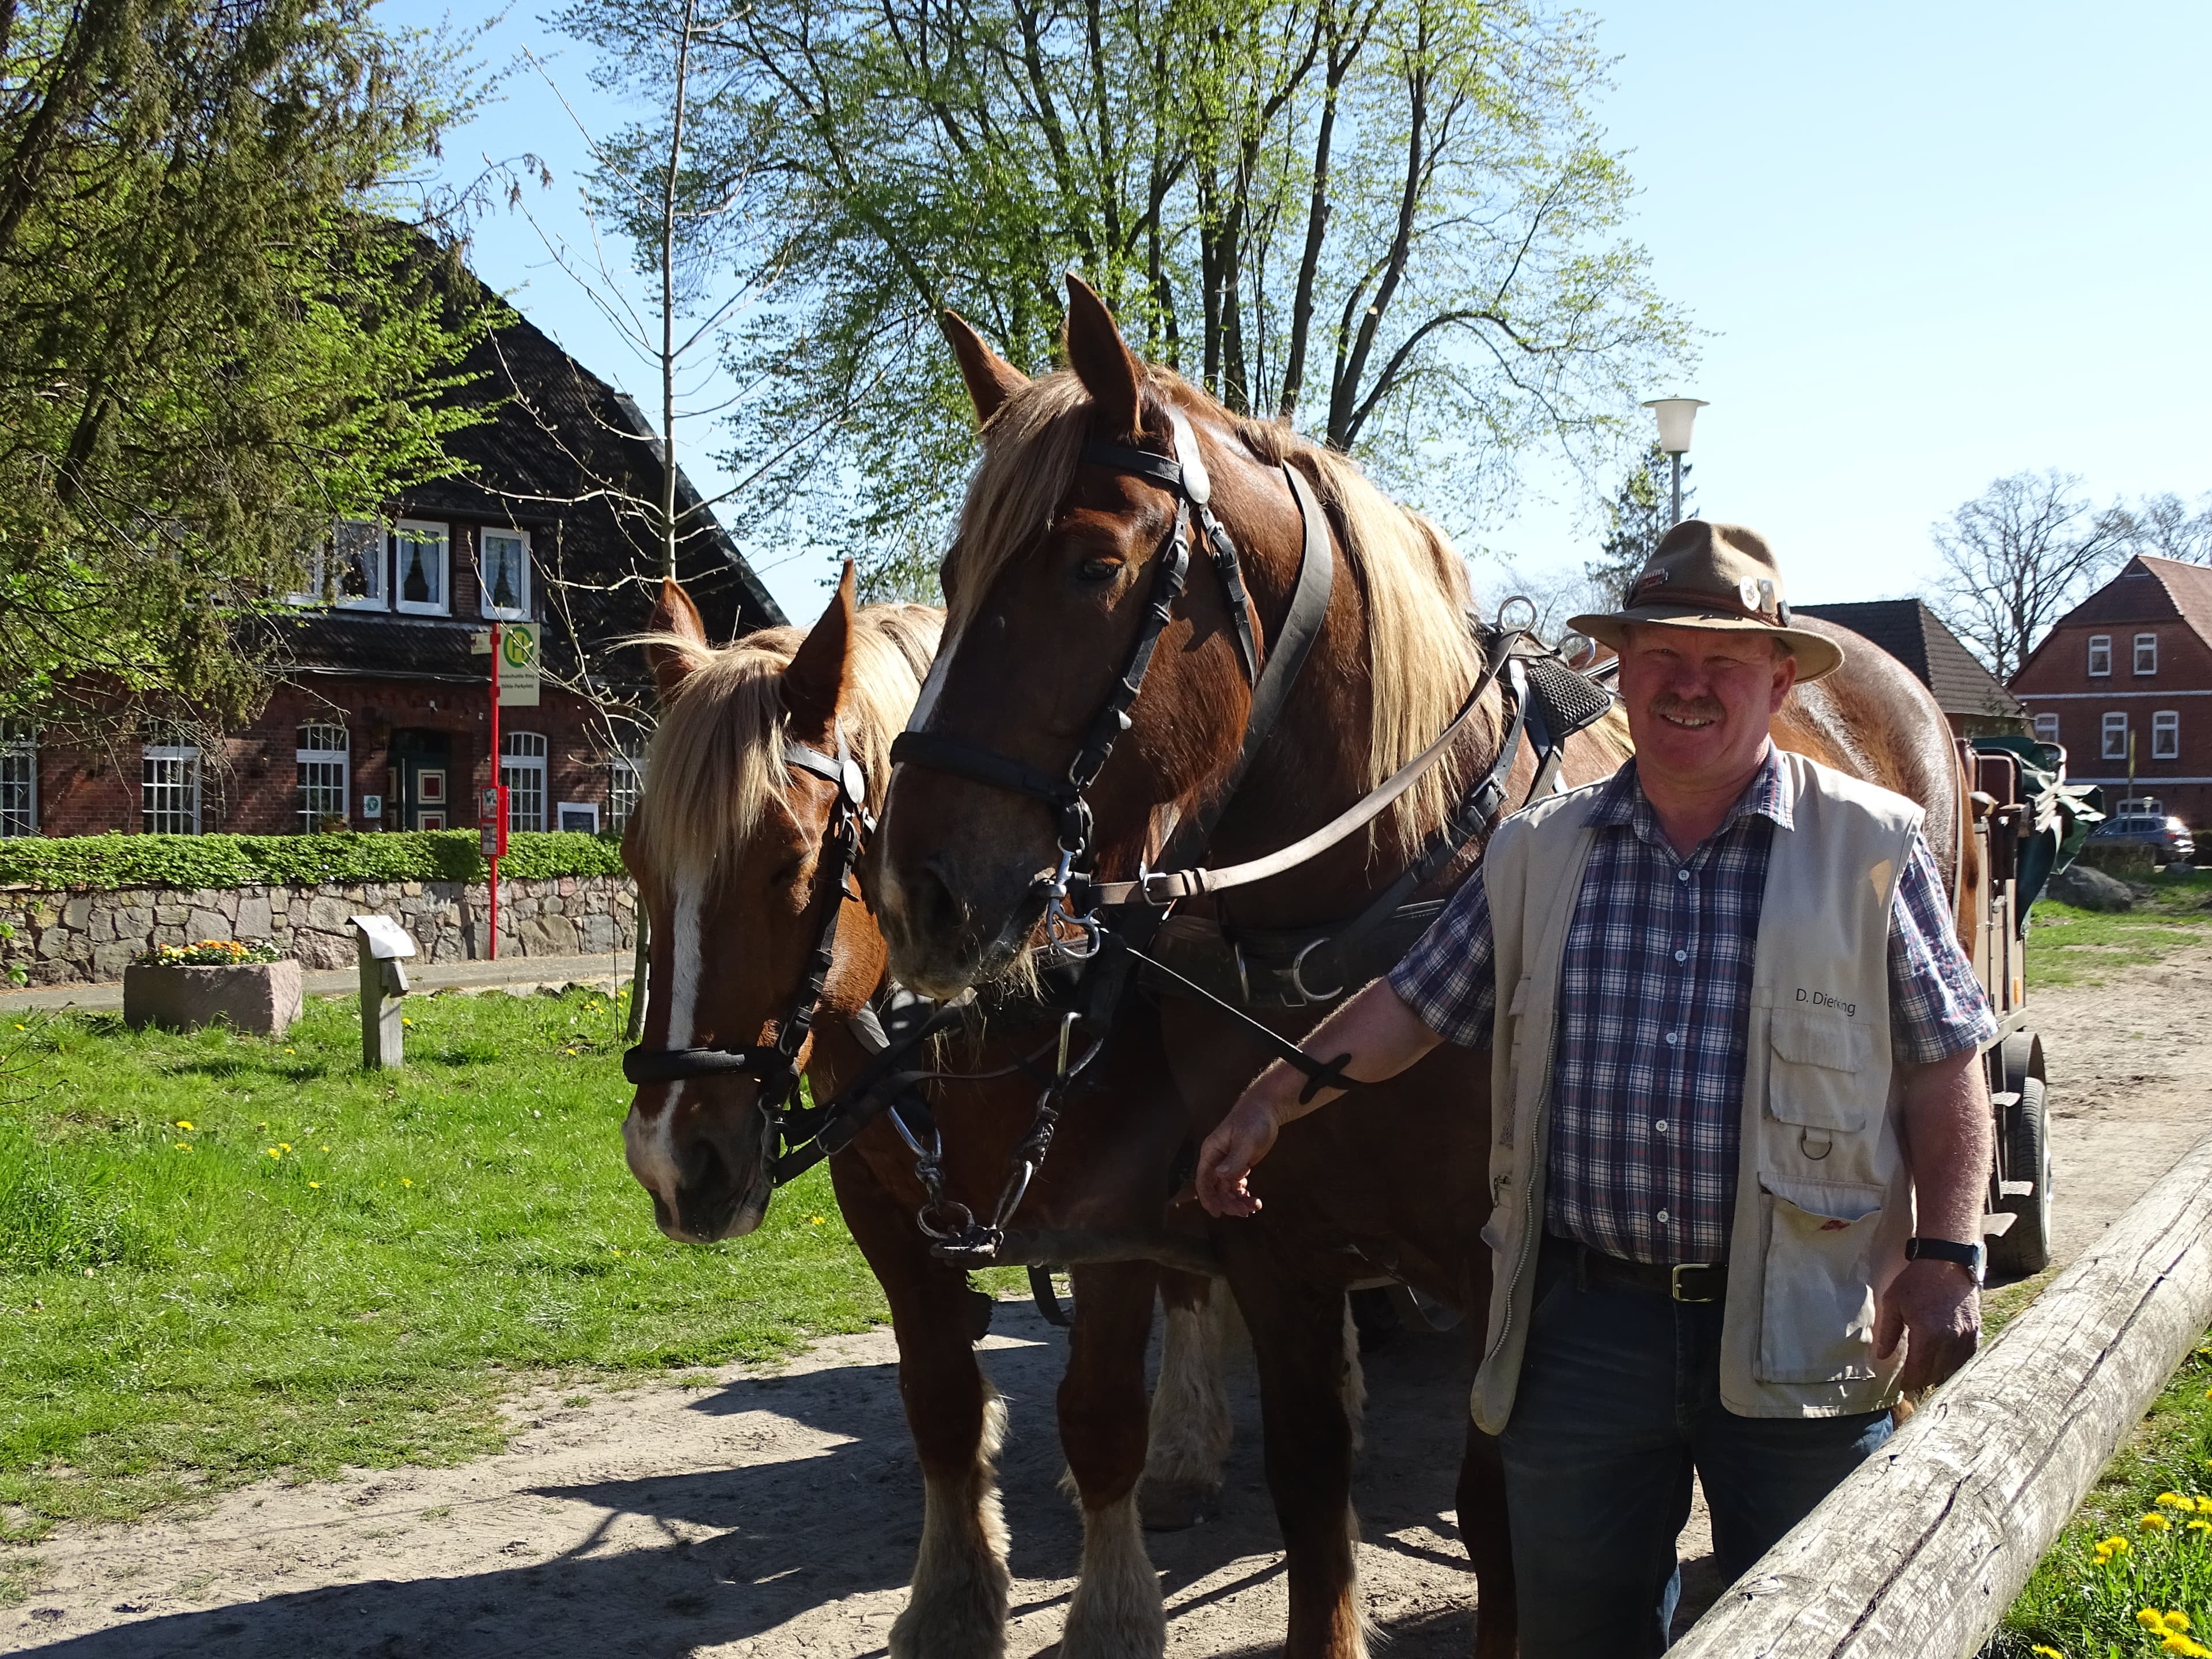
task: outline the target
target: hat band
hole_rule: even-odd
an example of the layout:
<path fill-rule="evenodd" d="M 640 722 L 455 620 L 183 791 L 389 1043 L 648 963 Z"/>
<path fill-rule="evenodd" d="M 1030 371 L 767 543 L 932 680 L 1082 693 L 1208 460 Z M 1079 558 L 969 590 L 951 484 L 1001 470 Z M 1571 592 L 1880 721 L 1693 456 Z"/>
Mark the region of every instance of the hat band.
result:
<path fill-rule="evenodd" d="M 1667 592 L 1663 589 L 1646 599 L 1638 595 L 1632 598 L 1628 611 L 1662 606 L 1726 612 L 1774 628 L 1788 628 L 1790 624 L 1787 603 L 1778 599 L 1776 614 L 1771 615 L 1762 609 L 1747 606 L 1737 593 L 1717 594 L 1690 591 Z"/>

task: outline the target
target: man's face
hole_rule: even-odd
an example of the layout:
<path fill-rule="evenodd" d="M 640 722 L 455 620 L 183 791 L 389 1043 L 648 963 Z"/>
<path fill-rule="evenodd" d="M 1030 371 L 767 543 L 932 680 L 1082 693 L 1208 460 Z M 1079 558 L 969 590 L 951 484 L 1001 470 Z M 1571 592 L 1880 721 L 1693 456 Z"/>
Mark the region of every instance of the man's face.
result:
<path fill-rule="evenodd" d="M 1796 661 L 1786 653 L 1777 656 L 1772 636 L 1750 629 L 1711 629 L 1647 624 L 1630 627 L 1622 654 L 1620 683 L 1642 776 L 1684 787 L 1718 787 L 1741 776 L 1758 763 L 1768 736 L 1770 723 L 1796 679 Z"/>

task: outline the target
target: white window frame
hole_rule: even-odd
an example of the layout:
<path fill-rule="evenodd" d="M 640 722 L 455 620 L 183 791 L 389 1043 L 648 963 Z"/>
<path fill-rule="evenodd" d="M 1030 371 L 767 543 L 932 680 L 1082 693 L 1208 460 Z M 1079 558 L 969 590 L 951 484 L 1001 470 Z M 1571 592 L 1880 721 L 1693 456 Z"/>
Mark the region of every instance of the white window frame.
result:
<path fill-rule="evenodd" d="M 644 747 L 624 743 L 610 758 L 608 809 L 605 818 L 609 829 L 623 831 L 640 805 L 645 787 L 646 762 Z"/>
<path fill-rule="evenodd" d="M 2040 743 L 2056 744 L 2059 742 L 2060 718 L 2057 713 L 2047 712 L 2036 714 L 2033 717 L 2033 729 L 2036 740 Z"/>
<path fill-rule="evenodd" d="M 543 733 L 510 731 L 501 732 L 500 767 L 501 784 L 508 789 L 508 833 L 543 830 L 545 827 L 548 787 L 547 739 Z M 535 812 L 529 812 L 530 798 L 534 797 Z"/>
<path fill-rule="evenodd" d="M 2095 635 L 2088 637 L 2087 654 L 2087 674 L 2094 678 L 2108 678 L 2111 673 L 2112 640 L 2110 635 Z"/>
<path fill-rule="evenodd" d="M 174 742 L 145 744 L 142 749 L 141 824 L 146 833 L 198 835 L 202 830 L 204 801 L 202 753 L 198 745 Z M 187 805 L 182 809 L 154 806 L 148 799 L 149 790 L 179 789 Z M 173 765 L 179 769 L 174 779 L 157 779 L 146 775 L 151 769 Z M 166 827 L 159 821 L 167 817 L 188 823 L 188 827 Z"/>
<path fill-rule="evenodd" d="M 301 834 L 320 833 L 323 818 L 334 816 L 349 825 L 351 817 L 349 734 L 343 725 L 333 720 L 303 721 L 295 732 L 295 786 L 297 792 L 296 815 Z M 312 787 L 326 799 L 334 790 L 337 805 L 335 811 L 310 806 L 308 792 Z M 310 782 L 310 768 L 320 770 L 336 769 L 335 786 L 327 776 Z M 334 745 L 326 739 L 334 733 L 337 740 Z"/>
<path fill-rule="evenodd" d="M 2102 716 L 2101 726 L 2100 759 L 2124 761 L 2127 757 L 2127 744 L 2129 732 L 2128 716 L 2125 711 L 2107 711 Z"/>
<path fill-rule="evenodd" d="M 331 533 L 311 556 L 308 565 L 310 591 L 286 596 L 290 602 L 304 605 L 383 611 L 389 608 L 386 592 L 391 550 L 387 531 L 380 521 L 343 519 L 334 521 Z M 332 586 L 334 576 L 332 566 L 340 534 L 349 529 L 362 529 L 374 535 L 375 552 L 369 567 L 370 591 L 364 596 L 337 595 Z"/>
<path fill-rule="evenodd" d="M 583 832 L 596 835 L 599 830 L 601 808 L 598 803 L 589 802 L 562 801 L 556 805 L 552 812 L 551 826 L 557 829 L 567 828 L 562 823 L 563 817 L 569 814 L 588 814 L 590 822 Z"/>
<path fill-rule="evenodd" d="M 392 610 L 403 613 L 441 616 L 451 615 L 451 526 L 440 522 L 400 520 L 392 526 L 389 579 Z M 403 598 L 402 542 L 435 543 L 439 557 L 439 598 L 434 601 L 411 601 Z"/>
<path fill-rule="evenodd" d="M 484 618 L 507 621 L 529 621 L 530 614 L 532 550 L 530 532 L 507 526 L 481 526 L 477 532 L 477 570 L 479 589 L 479 608 Z M 493 604 L 486 556 L 487 544 L 495 537 L 519 541 L 521 556 L 518 592 L 520 603 L 510 608 Z"/>
<path fill-rule="evenodd" d="M 2156 760 L 2176 760 L 2179 758 L 2179 723 L 2178 710 L 2154 711 L 2152 716 L 2152 759 Z"/>
<path fill-rule="evenodd" d="M 39 834 L 36 730 L 20 721 L 0 720 L 0 838 L 15 838 Z"/>
<path fill-rule="evenodd" d="M 2139 677 L 2154 676 L 2157 672 L 2158 636 L 2154 633 L 2138 633 L 2133 638 L 2133 673 Z M 2146 667 L 2146 654 L 2149 662 Z"/>

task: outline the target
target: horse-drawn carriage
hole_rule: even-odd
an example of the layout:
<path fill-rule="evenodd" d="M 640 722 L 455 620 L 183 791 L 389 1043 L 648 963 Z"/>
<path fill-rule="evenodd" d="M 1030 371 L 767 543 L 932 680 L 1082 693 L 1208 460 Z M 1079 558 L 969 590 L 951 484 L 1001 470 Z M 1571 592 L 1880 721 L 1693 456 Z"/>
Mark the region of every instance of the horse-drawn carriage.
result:
<path fill-rule="evenodd" d="M 1030 383 L 962 325 L 949 327 L 987 443 L 946 572 L 950 616 L 854 604 L 850 576 L 817 625 L 715 650 L 672 584 L 649 654 L 669 709 L 626 848 L 653 934 L 647 1033 L 624 1068 L 641 1090 L 625 1131 L 630 1162 L 672 1236 L 726 1238 L 757 1225 L 777 1182 L 827 1156 L 840 1202 L 893 1308 L 904 1396 L 928 1495 L 915 1589 L 890 1643 L 896 1659 L 1002 1653 L 1010 1584 L 992 1468 L 1001 1413 L 975 1360 L 969 1267 L 1074 1262 L 1079 1311 L 1058 1408 L 1085 1534 L 1064 1654 L 1158 1656 L 1164 1614 L 1139 1529 L 1139 1480 L 1150 1480 L 1143 1363 L 1157 1291 L 1188 1324 L 1213 1273 L 1233 1286 L 1260 1372 L 1269 1480 L 1286 1547 L 1291 1651 L 1340 1659 L 1364 1653 L 1356 1587 L 1346 1292 L 1385 1275 L 1483 1325 L 1487 1291 L 1489 1056 L 1453 1045 L 1287 1130 L 1264 1169 L 1267 1214 L 1214 1227 L 1187 1200 L 1194 1144 L 1269 1058 L 1292 1058 L 1319 1088 L 1346 1081 L 1296 1046 L 1332 1006 L 1393 960 L 1399 930 L 1465 876 L 1499 814 L 1528 799 L 1611 775 L 1627 751 L 1606 693 L 1510 628 L 1468 629 L 1465 570 L 1433 524 L 1385 499 L 1347 459 L 1231 412 L 1131 355 L 1096 295 L 1073 285 L 1067 373 Z M 1773 728 L 1785 747 L 1915 799 L 1986 878 L 1975 954 L 2007 1029 L 1990 1056 L 2005 1130 L 1990 1197 L 2015 1265 L 2049 1244 L 2040 1052 L 2025 1023 L 2021 933 L 2049 823 L 2026 761 L 1970 753 L 1962 779 L 1935 701 L 1893 659 L 1857 648 L 1830 688 L 1786 703 Z M 1479 1652 L 1509 1653 L 1516 1618 L 1496 1443 L 1471 1434 L 1455 1509 L 1481 1589 Z M 1226 1432 L 1216 1382 L 1150 1421 L 1189 1428 L 1193 1476 L 1218 1485 Z M 1036 968 L 1087 963 L 1071 1002 L 1036 1000 Z"/>

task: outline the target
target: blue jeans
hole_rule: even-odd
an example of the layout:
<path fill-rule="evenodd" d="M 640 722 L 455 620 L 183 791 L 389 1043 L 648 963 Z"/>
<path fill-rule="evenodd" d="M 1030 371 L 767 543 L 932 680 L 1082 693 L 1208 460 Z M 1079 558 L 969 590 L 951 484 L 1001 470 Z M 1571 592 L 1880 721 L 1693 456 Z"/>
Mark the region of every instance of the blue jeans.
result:
<path fill-rule="evenodd" d="M 1692 1468 L 1703 1481 L 1723 1575 L 1733 1583 L 1892 1431 L 1887 1412 L 1825 1419 L 1750 1419 L 1727 1411 L 1718 1395 L 1723 1304 L 1690 1304 L 1577 1273 L 1573 1248 L 1547 1239 L 1538 1265 L 1535 1307 L 1513 1411 L 1501 1440 L 1524 1659 L 1597 1654 L 1638 1659 L 1664 1650 L 1680 1587 L 1674 1542 L 1691 1510 Z"/>

